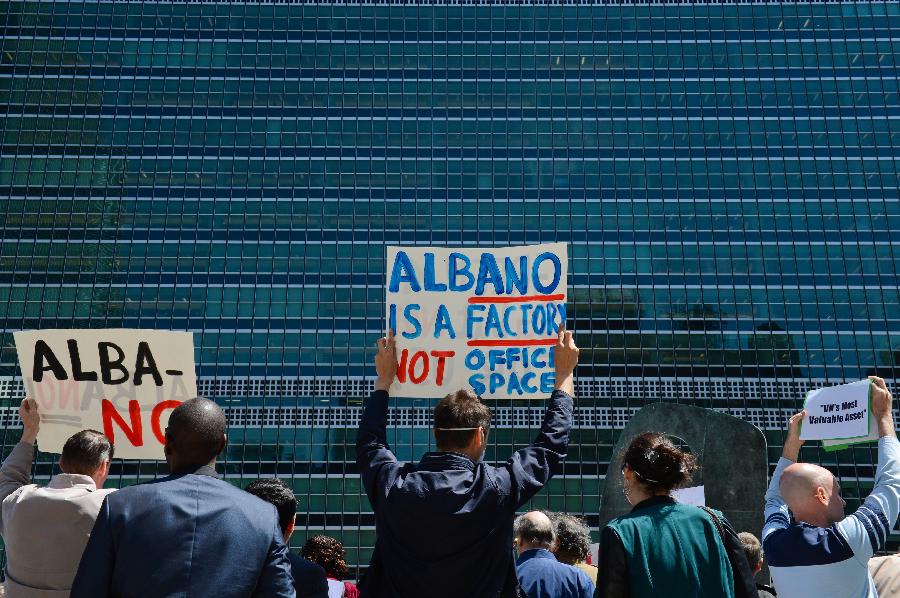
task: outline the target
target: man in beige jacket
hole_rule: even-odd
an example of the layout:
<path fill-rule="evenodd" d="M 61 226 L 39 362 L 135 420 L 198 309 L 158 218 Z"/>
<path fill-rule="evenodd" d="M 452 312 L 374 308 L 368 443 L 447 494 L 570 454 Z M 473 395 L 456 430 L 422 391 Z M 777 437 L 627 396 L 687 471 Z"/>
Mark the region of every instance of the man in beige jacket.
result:
<path fill-rule="evenodd" d="M 46 488 L 31 484 L 30 475 L 35 450 L 34 446 L 40 423 L 37 405 L 34 400 L 24 399 L 18 411 L 24 427 L 21 440 L 0 467 L 0 499 L 2 503 L 0 530 L 6 547 L 5 596 L 9 598 L 46 598 L 68 596 L 82 554 L 105 496 L 114 490 L 102 490 L 114 451 L 104 434 L 90 430 L 78 432 L 65 442 L 59 464 L 62 473 L 53 476 Z"/>

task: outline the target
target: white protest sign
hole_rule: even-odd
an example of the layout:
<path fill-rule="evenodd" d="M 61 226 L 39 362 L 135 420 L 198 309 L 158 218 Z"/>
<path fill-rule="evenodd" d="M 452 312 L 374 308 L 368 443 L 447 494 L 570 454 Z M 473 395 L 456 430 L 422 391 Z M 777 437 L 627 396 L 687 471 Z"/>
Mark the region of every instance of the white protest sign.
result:
<path fill-rule="evenodd" d="M 869 392 L 871 383 L 868 379 L 852 383 L 819 389 L 808 392 L 804 406 L 807 414 L 802 423 L 800 436 L 801 440 L 844 440 L 865 437 L 869 431 Z"/>
<path fill-rule="evenodd" d="M 115 456 L 128 459 L 163 459 L 164 432 L 170 412 L 183 401 L 197 396 L 192 333 L 187 332 L 123 329 L 100 330 L 42 330 L 13 333 L 27 396 L 37 401 L 41 420 L 37 444 L 42 451 L 60 453 L 66 440 L 79 430 L 94 429 L 103 432 L 115 446 Z"/>
<path fill-rule="evenodd" d="M 386 315 L 389 328 L 395 330 L 399 364 L 397 377 L 389 392 L 393 396 L 424 398 L 442 397 L 455 390 L 470 388 L 484 398 L 520 399 L 545 398 L 554 388 L 553 347 L 556 343 L 559 327 L 566 320 L 567 246 L 563 242 L 531 246 L 491 249 L 457 249 L 430 247 L 387 247 Z"/>
<path fill-rule="evenodd" d="M 705 486 L 699 486 L 689 487 L 673 490 L 671 495 L 678 503 L 697 506 L 705 506 Z"/>

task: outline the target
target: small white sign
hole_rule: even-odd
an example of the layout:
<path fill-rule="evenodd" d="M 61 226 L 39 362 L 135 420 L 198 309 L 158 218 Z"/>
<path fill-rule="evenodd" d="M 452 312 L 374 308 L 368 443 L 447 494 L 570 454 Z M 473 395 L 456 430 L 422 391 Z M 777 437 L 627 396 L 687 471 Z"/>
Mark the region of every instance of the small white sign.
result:
<path fill-rule="evenodd" d="M 674 490 L 671 495 L 678 503 L 697 506 L 705 506 L 705 487 L 701 485 L 701 486 L 690 487 Z"/>
<path fill-rule="evenodd" d="M 869 398 L 870 380 L 867 379 L 851 383 L 809 391 L 804 406 L 807 414 L 802 423 L 800 438 L 804 440 L 844 440 L 865 437 L 869 430 Z"/>

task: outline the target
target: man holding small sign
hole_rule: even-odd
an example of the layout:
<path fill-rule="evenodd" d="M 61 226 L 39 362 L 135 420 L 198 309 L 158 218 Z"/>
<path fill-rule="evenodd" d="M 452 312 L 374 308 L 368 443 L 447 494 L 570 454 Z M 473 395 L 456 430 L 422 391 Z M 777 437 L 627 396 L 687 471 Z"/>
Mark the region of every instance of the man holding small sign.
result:
<path fill-rule="evenodd" d="M 363 598 L 402 598 L 424 596 L 432 598 L 511 598 L 518 595 L 518 583 L 511 551 L 514 513 L 545 485 L 554 474 L 560 473 L 573 420 L 574 371 L 579 352 L 570 333 L 561 324 L 553 345 L 554 386 L 540 432 L 529 447 L 519 450 L 503 465 L 493 466 L 483 463 L 491 412 L 470 389 L 455 390 L 440 400 L 434 410 L 434 434 L 438 451 L 426 453 L 418 464 L 399 462 L 387 443 L 388 392 L 398 375 L 397 343 L 392 332 L 380 340 L 375 360 L 378 376 L 374 390 L 364 408 L 357 437 L 357 462 L 366 492 L 376 516 L 376 544 L 369 571 L 360 588 Z"/>
<path fill-rule="evenodd" d="M 848 517 L 844 515 L 845 502 L 840 495 L 840 485 L 829 471 L 816 465 L 796 462 L 804 440 L 800 431 L 802 421 L 811 415 L 804 410 L 790 418 L 788 435 L 784 443 L 783 456 L 779 461 L 766 494 L 765 521 L 762 537 L 764 549 L 778 593 L 793 598 L 818 598 L 822 596 L 839 596 L 843 598 L 877 598 L 877 592 L 867 568 L 868 559 L 883 548 L 900 512 L 900 443 L 896 437 L 891 394 L 881 378 L 873 377 L 861 384 L 863 395 L 857 399 L 829 400 L 822 404 L 836 405 L 826 415 L 858 413 L 861 401 L 870 393 L 871 413 L 878 432 L 878 463 L 873 490 L 856 512 Z M 829 436 L 857 433 L 838 430 L 825 432 Z"/>

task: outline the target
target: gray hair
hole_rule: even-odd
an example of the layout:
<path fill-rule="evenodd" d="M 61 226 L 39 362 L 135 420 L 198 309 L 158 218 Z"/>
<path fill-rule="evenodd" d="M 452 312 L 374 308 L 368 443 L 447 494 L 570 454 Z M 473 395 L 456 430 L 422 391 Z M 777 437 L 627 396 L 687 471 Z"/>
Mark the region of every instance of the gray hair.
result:
<path fill-rule="evenodd" d="M 568 564 L 575 564 L 583 562 L 587 559 L 590 549 L 591 541 L 590 530 L 584 519 L 563 513 L 556 513 L 550 518 L 553 520 L 557 539 L 556 556 L 559 561 Z"/>
<path fill-rule="evenodd" d="M 540 513 L 546 517 L 536 517 L 536 512 L 530 512 L 516 518 L 514 524 L 514 537 L 519 540 L 521 544 L 525 544 L 544 547 L 549 549 L 556 540 L 556 536 L 552 522 L 545 514 Z"/>

